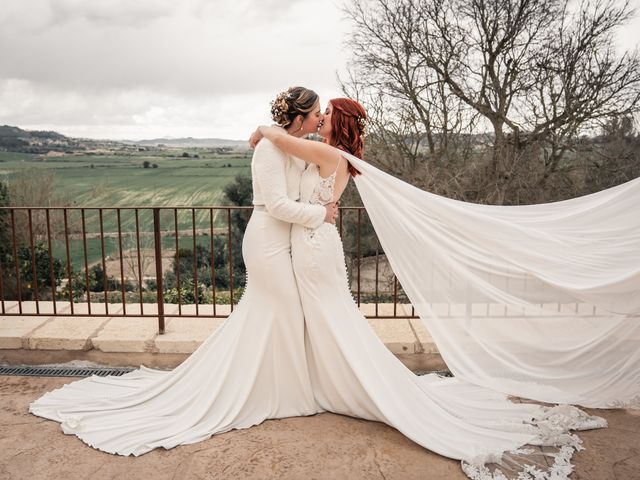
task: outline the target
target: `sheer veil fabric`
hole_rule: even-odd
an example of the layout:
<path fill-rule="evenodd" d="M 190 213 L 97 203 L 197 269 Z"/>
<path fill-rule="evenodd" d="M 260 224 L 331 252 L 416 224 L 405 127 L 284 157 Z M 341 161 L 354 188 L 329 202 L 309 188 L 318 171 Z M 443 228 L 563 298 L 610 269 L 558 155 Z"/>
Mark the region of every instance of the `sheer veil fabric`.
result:
<path fill-rule="evenodd" d="M 565 201 L 527 206 L 486 206 L 449 199 L 420 190 L 351 155 L 344 154 L 361 173 L 354 180 L 389 263 L 452 373 L 461 380 L 508 394 L 545 402 L 574 404 L 597 408 L 620 407 L 640 408 L 640 178 L 597 193 Z"/>

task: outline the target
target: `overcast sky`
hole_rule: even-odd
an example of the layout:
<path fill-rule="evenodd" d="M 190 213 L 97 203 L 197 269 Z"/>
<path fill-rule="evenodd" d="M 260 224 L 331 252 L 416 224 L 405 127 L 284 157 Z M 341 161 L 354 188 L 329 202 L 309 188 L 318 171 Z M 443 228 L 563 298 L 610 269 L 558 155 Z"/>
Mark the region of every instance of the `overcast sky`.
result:
<path fill-rule="evenodd" d="M 16 125 L 28 129 L 48 129 L 72 136 L 97 138 L 132 139 L 191 136 L 245 139 L 257 124 L 268 122 L 269 102 L 277 92 L 291 85 L 303 85 L 315 89 L 323 101 L 340 95 L 335 73 L 343 71 L 350 55 L 343 45 L 351 27 L 341 11 L 342 0 L 1 0 L 0 15 L 0 124 Z M 621 47 L 631 48 L 638 44 L 640 18 L 636 18 L 618 37 Z"/>

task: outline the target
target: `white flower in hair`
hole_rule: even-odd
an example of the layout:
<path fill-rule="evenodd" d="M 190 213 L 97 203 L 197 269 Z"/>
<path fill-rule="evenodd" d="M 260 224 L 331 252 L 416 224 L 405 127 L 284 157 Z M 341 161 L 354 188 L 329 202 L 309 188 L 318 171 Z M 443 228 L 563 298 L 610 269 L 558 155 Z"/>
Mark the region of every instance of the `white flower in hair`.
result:
<path fill-rule="evenodd" d="M 368 128 L 369 126 L 367 118 L 362 116 L 358 116 L 357 121 L 360 126 L 361 133 L 363 137 L 366 137 L 369 132 L 368 133 Z"/>
<path fill-rule="evenodd" d="M 289 110 L 287 101 L 294 98 L 292 94 L 287 90 L 279 93 L 274 100 L 270 102 L 271 111 L 274 116 L 279 116 L 288 111 Z"/>

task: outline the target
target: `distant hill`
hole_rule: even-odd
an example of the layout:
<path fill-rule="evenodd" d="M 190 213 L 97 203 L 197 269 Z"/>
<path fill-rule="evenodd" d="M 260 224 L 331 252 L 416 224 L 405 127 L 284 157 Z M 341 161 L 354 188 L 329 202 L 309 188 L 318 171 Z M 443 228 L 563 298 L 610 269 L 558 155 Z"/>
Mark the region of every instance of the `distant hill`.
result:
<path fill-rule="evenodd" d="M 76 141 L 53 131 L 29 131 L 13 126 L 4 125 L 0 127 L 0 150 L 12 151 L 30 153 L 46 153 L 52 150 L 64 150 L 72 146 L 78 145 Z"/>
<path fill-rule="evenodd" d="M 24 130 L 18 127 L 12 126 L 4 125 L 0 127 L 0 138 L 4 139 L 13 138 L 17 138 L 26 140 L 33 139 L 46 139 L 63 141 L 68 139 L 63 135 L 53 131 L 32 131 Z"/>
<path fill-rule="evenodd" d="M 249 146 L 247 140 L 235 140 L 215 138 L 195 138 L 191 137 L 181 138 L 160 138 L 140 140 L 100 140 L 88 138 L 80 138 L 68 137 L 54 131 L 39 131 L 25 130 L 15 126 L 3 125 L 0 128 L 0 149 L 29 153 L 46 153 L 51 150 L 68 152 L 106 146 L 114 147 L 119 145 L 128 148 L 135 146 L 153 147 L 161 145 L 170 148 L 214 148 L 245 149 Z"/>
<path fill-rule="evenodd" d="M 164 145 L 170 147 L 180 147 L 184 148 L 193 147 L 248 147 L 248 140 L 234 140 L 214 138 L 199 138 L 187 137 L 185 138 L 161 138 L 133 141 L 135 140 L 118 140 L 118 142 L 131 145 L 148 146 L 153 146 Z"/>

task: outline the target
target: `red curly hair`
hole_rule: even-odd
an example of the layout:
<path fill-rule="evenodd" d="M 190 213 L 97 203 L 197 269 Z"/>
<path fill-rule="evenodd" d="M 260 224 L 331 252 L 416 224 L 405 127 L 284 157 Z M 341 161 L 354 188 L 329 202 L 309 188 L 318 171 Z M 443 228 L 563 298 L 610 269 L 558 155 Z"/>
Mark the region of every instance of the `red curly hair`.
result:
<path fill-rule="evenodd" d="M 364 148 L 364 127 L 367 117 L 364 107 L 358 102 L 354 100 L 346 98 L 338 98 L 329 100 L 332 106 L 331 124 L 332 132 L 329 144 L 333 146 L 349 153 L 361 159 Z M 361 173 L 350 164 L 348 166 L 349 172 L 353 177 Z"/>

